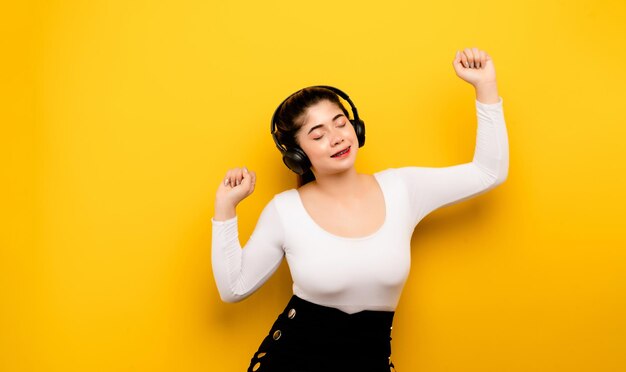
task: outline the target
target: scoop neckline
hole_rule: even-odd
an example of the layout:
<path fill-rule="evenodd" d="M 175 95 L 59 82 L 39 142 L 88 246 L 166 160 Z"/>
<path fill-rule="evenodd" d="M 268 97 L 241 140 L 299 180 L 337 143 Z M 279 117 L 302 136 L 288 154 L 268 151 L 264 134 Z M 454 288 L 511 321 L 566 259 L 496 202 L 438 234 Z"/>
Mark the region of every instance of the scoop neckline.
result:
<path fill-rule="evenodd" d="M 371 239 L 380 233 L 386 226 L 389 219 L 389 213 L 388 202 L 387 197 L 378 176 L 380 172 L 378 172 L 373 174 L 375 180 L 382 194 L 383 198 L 385 213 L 385 217 L 383 223 L 373 232 L 367 235 L 359 237 L 349 237 L 345 236 L 337 235 L 328 231 L 321 226 L 314 220 L 305 207 L 300 194 L 297 189 L 293 189 L 300 208 L 306 217 L 308 221 L 323 233 L 333 238 L 337 239 L 355 241 Z"/>

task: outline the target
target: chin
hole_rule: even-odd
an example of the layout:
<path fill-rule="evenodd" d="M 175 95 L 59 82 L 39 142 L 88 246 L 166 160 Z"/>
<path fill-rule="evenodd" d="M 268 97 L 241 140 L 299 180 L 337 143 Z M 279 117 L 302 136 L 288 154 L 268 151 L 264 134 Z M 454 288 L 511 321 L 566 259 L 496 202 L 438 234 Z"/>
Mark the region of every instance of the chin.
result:
<path fill-rule="evenodd" d="M 336 175 L 350 171 L 354 169 L 354 162 L 349 163 L 351 164 L 345 164 L 344 166 L 338 167 L 329 167 L 325 168 L 320 171 L 316 171 L 315 174 L 326 175 Z"/>

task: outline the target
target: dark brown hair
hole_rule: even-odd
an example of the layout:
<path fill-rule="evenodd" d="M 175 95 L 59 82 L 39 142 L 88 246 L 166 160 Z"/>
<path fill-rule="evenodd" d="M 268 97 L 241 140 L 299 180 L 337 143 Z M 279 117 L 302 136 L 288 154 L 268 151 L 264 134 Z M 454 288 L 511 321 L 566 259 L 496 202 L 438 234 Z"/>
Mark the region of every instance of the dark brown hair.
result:
<path fill-rule="evenodd" d="M 328 89 L 320 87 L 309 87 L 300 90 L 287 98 L 278 111 L 276 115 L 276 134 L 281 144 L 288 148 L 292 148 L 299 147 L 296 136 L 303 124 L 304 115 L 307 109 L 321 101 L 326 100 L 336 104 L 348 118 L 350 117 L 348 112 L 334 92 Z M 298 187 L 315 180 L 313 173 L 310 169 L 301 176 L 298 174 Z"/>

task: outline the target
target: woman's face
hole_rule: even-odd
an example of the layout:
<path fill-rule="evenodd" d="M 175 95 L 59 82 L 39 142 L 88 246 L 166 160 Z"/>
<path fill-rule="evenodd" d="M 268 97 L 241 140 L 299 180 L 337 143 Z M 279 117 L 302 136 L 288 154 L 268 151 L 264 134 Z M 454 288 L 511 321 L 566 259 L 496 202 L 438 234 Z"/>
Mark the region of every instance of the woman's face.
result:
<path fill-rule="evenodd" d="M 350 169 L 354 164 L 358 147 L 358 141 L 354 128 L 342 110 L 336 104 L 327 100 L 323 100 L 305 110 L 303 125 L 296 135 L 297 142 L 310 160 L 314 174 L 318 177 L 323 174 L 334 174 Z"/>

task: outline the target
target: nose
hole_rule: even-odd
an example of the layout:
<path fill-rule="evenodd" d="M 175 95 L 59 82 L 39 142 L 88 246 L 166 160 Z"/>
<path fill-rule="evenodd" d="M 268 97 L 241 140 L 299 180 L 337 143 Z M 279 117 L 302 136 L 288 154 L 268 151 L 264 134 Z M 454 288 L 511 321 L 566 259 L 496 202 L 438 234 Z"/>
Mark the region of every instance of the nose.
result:
<path fill-rule="evenodd" d="M 331 142 L 333 146 L 336 146 L 342 143 L 344 140 L 343 135 L 342 137 L 341 133 L 335 132 L 335 134 L 333 138 L 332 137 L 332 142 Z"/>

